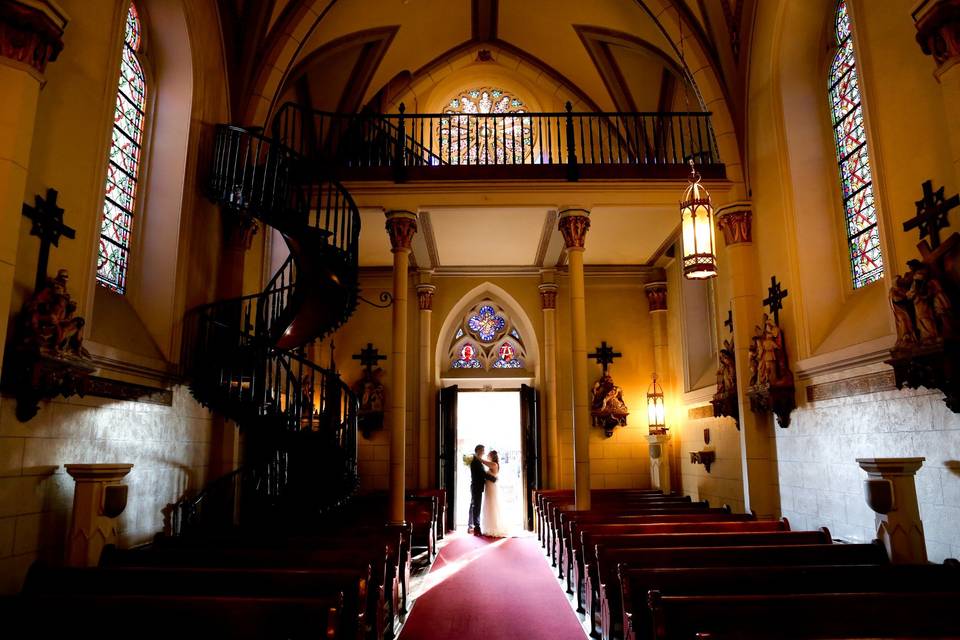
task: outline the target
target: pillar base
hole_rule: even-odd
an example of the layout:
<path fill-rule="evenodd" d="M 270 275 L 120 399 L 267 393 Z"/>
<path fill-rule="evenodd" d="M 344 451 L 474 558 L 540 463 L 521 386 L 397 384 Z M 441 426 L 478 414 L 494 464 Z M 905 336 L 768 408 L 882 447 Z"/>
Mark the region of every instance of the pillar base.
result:
<path fill-rule="evenodd" d="M 94 567 L 98 565 L 103 548 L 108 544 L 116 544 L 119 537 L 117 518 L 124 511 L 127 501 L 127 486 L 120 481 L 132 470 L 133 464 L 115 463 L 100 464 L 65 464 L 66 470 L 76 481 L 73 509 L 73 516 L 67 546 L 66 565 L 78 567 Z"/>
<path fill-rule="evenodd" d="M 913 564 L 927 562 L 926 548 L 922 522 L 920 518 L 914 478 L 925 458 L 860 458 L 856 461 L 868 474 L 865 484 L 865 498 L 868 505 L 876 514 L 877 537 L 885 546 L 893 563 Z"/>

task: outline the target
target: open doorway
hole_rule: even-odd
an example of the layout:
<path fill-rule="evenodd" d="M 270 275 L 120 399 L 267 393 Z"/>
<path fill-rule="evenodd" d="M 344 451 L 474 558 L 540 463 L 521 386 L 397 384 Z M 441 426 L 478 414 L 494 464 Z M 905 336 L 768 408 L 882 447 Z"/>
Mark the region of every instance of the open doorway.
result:
<path fill-rule="evenodd" d="M 524 524 L 524 474 L 521 413 L 521 395 L 519 391 L 475 391 L 460 390 L 457 401 L 456 451 L 459 462 L 456 466 L 456 488 L 455 523 L 457 528 L 466 528 L 470 501 L 470 469 L 462 463 L 464 455 L 472 454 L 476 445 L 483 444 L 488 452 L 495 450 L 499 453 L 501 467 L 497 483 L 502 518 L 509 531 L 522 531 Z"/>

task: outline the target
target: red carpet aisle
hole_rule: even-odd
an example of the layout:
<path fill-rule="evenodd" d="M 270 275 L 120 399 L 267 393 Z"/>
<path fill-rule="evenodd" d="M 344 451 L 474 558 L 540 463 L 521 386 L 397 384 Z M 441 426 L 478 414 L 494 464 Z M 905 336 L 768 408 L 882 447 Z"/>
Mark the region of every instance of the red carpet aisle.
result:
<path fill-rule="evenodd" d="M 578 619 L 544 558 L 535 537 L 495 539 L 453 534 L 421 585 L 418 598 L 398 640 L 584 640 L 585 636 Z"/>

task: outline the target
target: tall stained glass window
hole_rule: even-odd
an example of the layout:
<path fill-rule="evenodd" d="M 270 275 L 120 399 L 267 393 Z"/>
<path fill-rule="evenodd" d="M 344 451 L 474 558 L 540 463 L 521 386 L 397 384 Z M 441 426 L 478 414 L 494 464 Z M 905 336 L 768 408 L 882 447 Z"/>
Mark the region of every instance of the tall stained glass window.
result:
<path fill-rule="evenodd" d="M 121 294 L 126 290 L 130 241 L 141 163 L 146 101 L 146 84 L 143 69 L 138 56 L 142 41 L 142 25 L 135 5 L 130 4 L 125 25 L 125 34 L 109 155 L 99 243 L 97 279 L 99 283 Z"/>
<path fill-rule="evenodd" d="M 863 112 L 861 87 L 857 69 L 851 23 L 846 0 L 839 0 L 835 17 L 835 32 L 838 48 L 830 69 L 828 91 L 842 191 L 853 286 L 858 289 L 883 277 L 883 263 L 867 138 Z"/>
<path fill-rule="evenodd" d="M 456 165 L 523 164 L 537 161 L 532 157 L 533 143 L 532 118 L 523 115 L 526 111 L 524 104 L 520 99 L 499 88 L 478 88 L 465 91 L 450 100 L 438 126 L 440 161 Z"/>

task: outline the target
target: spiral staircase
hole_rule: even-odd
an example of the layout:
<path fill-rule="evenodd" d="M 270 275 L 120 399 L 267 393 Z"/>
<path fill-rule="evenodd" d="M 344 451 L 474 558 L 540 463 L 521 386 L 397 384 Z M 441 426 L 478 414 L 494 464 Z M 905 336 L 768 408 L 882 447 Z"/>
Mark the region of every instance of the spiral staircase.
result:
<path fill-rule="evenodd" d="M 186 321 L 185 360 L 191 390 L 198 402 L 237 423 L 243 435 L 243 466 L 173 506 L 171 528 L 178 535 L 293 517 L 310 519 L 345 501 L 357 486 L 357 398 L 334 371 L 320 367 L 306 356 L 306 346 L 340 327 L 354 312 L 358 297 L 359 212 L 349 193 L 312 158 L 292 148 L 283 135 L 266 136 L 261 129 L 222 125 L 216 128 L 214 155 L 206 194 L 237 222 L 257 221 L 280 232 L 291 253 L 261 293 L 212 303 L 193 310 Z"/>

